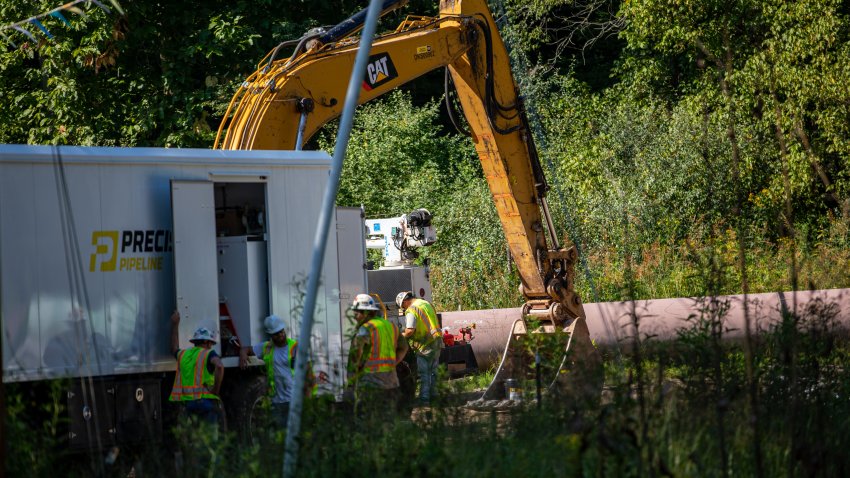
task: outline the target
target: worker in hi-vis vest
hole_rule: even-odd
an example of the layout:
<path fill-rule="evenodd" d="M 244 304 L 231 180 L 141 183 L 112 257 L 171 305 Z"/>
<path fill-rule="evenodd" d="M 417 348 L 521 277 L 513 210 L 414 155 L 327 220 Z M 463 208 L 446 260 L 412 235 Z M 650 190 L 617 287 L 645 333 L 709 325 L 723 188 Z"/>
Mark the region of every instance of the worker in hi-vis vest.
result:
<path fill-rule="evenodd" d="M 411 291 L 405 291 L 398 294 L 396 298 L 396 304 L 404 315 L 405 330 L 402 335 L 410 341 L 410 346 L 415 352 L 420 385 L 419 394 L 419 401 L 421 405 L 429 405 L 432 399 L 436 398 L 436 377 L 440 354 L 443 345 L 441 332 L 434 307 L 428 302 L 423 299 L 417 299 Z"/>
<path fill-rule="evenodd" d="M 399 382 L 395 366 L 402 361 L 408 350 L 406 340 L 400 340 L 400 333 L 397 326 L 377 314 L 380 309 L 373 298 L 367 294 L 358 294 L 351 307 L 356 323 L 355 335 L 352 341 L 349 358 L 349 371 L 357 408 L 361 410 L 365 408 L 377 411 L 396 411 L 400 397 Z"/>
<path fill-rule="evenodd" d="M 277 315 L 270 315 L 264 319 L 264 329 L 269 336 L 270 340 L 251 346 L 245 346 L 240 349 L 240 367 L 244 369 L 248 364 L 248 356 L 259 356 L 264 362 L 268 386 L 268 394 L 271 400 L 273 422 L 280 427 L 285 427 L 287 423 L 290 404 L 294 387 L 294 373 L 298 341 L 287 337 L 285 321 Z M 317 388 L 309 367 L 305 387 L 305 392 L 315 395 Z"/>
<path fill-rule="evenodd" d="M 218 396 L 224 373 L 224 367 L 219 356 L 212 348 L 216 343 L 214 335 L 211 331 L 204 327 L 197 328 L 191 340 L 193 347 L 186 349 L 179 349 L 179 342 L 178 331 L 180 319 L 179 311 L 175 311 L 171 317 L 172 326 L 171 335 L 171 350 L 177 361 L 177 369 L 171 394 L 169 400 L 184 404 L 185 410 L 191 414 L 211 423 L 216 423 L 219 417 L 220 401 Z"/>

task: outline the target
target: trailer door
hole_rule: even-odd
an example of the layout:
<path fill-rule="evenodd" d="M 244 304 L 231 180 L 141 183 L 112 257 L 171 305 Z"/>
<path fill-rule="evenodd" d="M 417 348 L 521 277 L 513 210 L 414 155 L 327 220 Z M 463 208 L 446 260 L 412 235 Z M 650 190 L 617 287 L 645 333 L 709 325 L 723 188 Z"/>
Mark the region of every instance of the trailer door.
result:
<path fill-rule="evenodd" d="M 213 183 L 206 181 L 185 181 L 171 180 L 171 189 L 173 229 L 173 251 L 177 308 L 181 315 L 179 335 L 181 349 L 188 346 L 188 341 L 196 329 L 203 326 L 214 332 L 218 342 L 219 325 L 218 276 L 216 255 L 215 214 Z M 216 344 L 216 350 L 220 353 L 220 344 Z"/>

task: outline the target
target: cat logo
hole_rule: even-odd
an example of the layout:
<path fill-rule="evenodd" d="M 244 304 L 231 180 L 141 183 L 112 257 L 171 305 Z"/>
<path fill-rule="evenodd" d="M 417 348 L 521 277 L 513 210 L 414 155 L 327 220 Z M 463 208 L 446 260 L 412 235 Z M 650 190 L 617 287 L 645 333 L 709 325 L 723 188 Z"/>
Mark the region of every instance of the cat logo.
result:
<path fill-rule="evenodd" d="M 390 57 L 387 53 L 369 56 L 369 61 L 366 72 L 366 76 L 362 84 L 364 90 L 369 91 L 390 81 L 398 76 L 396 69 Z"/>

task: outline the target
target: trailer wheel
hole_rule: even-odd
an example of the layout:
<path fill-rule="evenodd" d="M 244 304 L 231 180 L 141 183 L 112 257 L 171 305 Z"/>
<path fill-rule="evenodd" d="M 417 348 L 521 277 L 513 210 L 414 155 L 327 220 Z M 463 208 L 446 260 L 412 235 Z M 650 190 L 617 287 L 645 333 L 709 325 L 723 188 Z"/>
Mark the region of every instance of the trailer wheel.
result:
<path fill-rule="evenodd" d="M 255 399 L 250 408 L 247 418 L 247 430 L 249 442 L 253 444 L 258 444 L 263 431 L 268 429 L 268 425 L 270 420 L 270 402 L 268 397 L 263 394 Z"/>
<path fill-rule="evenodd" d="M 237 431 L 241 438 L 251 440 L 253 432 L 251 422 L 255 409 L 265 396 L 267 387 L 267 381 L 264 375 L 253 373 L 247 373 L 241 375 L 228 385 L 229 391 L 225 404 L 227 410 L 228 424 L 231 430 Z"/>

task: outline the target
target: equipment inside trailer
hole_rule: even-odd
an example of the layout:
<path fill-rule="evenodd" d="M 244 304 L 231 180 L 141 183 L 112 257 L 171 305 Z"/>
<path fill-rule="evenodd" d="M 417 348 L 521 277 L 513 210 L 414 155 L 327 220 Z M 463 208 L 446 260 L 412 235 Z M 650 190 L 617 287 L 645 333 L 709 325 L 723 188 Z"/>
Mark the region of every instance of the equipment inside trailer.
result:
<path fill-rule="evenodd" d="M 216 253 L 218 276 L 219 327 L 221 338 L 222 357 L 237 357 L 241 346 L 253 345 L 252 336 L 263 336 L 251 334 L 252 324 L 254 329 L 269 312 L 268 247 L 266 221 L 266 204 L 265 183 L 248 182 L 244 183 L 223 182 L 214 184 L 215 211 Z"/>

